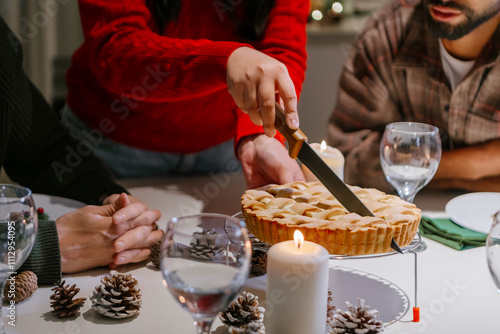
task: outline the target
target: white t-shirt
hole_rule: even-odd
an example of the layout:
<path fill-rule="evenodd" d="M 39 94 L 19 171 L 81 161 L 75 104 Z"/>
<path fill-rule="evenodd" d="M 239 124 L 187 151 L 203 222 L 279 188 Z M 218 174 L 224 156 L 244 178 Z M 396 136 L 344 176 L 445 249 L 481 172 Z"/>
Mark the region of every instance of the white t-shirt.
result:
<path fill-rule="evenodd" d="M 452 91 L 457 87 L 472 68 L 474 66 L 475 60 L 467 61 L 463 61 L 455 58 L 447 52 L 440 38 L 439 43 L 440 43 L 441 57 L 444 72 L 451 85 Z"/>

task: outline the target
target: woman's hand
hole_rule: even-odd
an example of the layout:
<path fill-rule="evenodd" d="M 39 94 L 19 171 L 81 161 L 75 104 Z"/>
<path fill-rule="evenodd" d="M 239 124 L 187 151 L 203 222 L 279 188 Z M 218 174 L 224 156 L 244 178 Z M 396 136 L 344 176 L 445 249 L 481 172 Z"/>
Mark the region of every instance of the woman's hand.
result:
<path fill-rule="evenodd" d="M 110 204 L 100 206 L 86 206 L 62 216 L 55 221 L 59 238 L 62 272 L 67 273 L 76 272 L 100 266 L 122 264 L 132 262 L 141 262 L 149 257 L 151 245 L 162 238 L 163 232 L 156 229 L 156 222 L 160 217 L 160 212 L 156 210 L 149 210 L 145 204 L 137 200 L 132 200 L 127 194 L 121 194 L 106 202 Z"/>
<path fill-rule="evenodd" d="M 305 181 L 304 176 L 299 166 L 296 161 L 290 158 L 287 150 L 279 141 L 274 138 L 270 138 L 264 135 L 259 135 L 243 141 L 238 145 L 238 153 L 242 166 L 243 171 L 248 188 L 253 188 L 272 183 L 282 184 L 295 181 Z"/>
<path fill-rule="evenodd" d="M 299 119 L 297 109 L 297 97 L 294 85 L 284 64 L 261 52 L 248 47 L 240 47 L 232 52 L 228 59 L 226 76 L 228 89 L 238 107 L 244 112 L 248 113 L 253 123 L 257 125 L 263 125 L 265 134 L 270 137 L 274 137 L 275 133 L 275 101 L 283 101 L 287 125 L 292 129 L 297 129 L 299 126 Z"/>

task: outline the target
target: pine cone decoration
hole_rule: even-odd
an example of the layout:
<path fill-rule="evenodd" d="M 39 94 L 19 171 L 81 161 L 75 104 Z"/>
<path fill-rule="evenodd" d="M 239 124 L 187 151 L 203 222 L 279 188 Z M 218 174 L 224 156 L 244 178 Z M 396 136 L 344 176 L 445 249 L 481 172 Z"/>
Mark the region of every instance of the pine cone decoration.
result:
<path fill-rule="evenodd" d="M 332 291 L 329 290 L 328 292 L 327 307 L 327 326 L 329 327 L 333 327 L 334 321 L 334 316 L 336 311 L 336 307 L 333 304 L 333 299 L 332 295 L 333 295 Z"/>
<path fill-rule="evenodd" d="M 155 267 L 160 268 L 160 257 L 161 239 L 151 246 L 151 253 L 149 259 L 150 263 L 151 261 Z"/>
<path fill-rule="evenodd" d="M 257 276 L 261 276 L 266 274 L 267 272 L 267 253 L 264 251 L 255 249 L 252 253 L 251 268 L 251 274 Z"/>
<path fill-rule="evenodd" d="M 264 308 L 259 306 L 258 297 L 249 292 L 243 291 L 229 307 L 224 311 L 220 313 L 220 319 L 227 327 L 241 328 L 251 323 L 262 323 L 264 315 Z"/>
<path fill-rule="evenodd" d="M 38 286 L 37 284 L 38 280 L 36 274 L 31 271 L 24 271 L 16 276 L 12 276 L 8 278 L 5 284 L 3 294 L 5 299 L 17 303 L 21 302 L 25 300 L 29 297 L 37 290 Z"/>
<path fill-rule="evenodd" d="M 140 291 L 137 280 L 133 278 L 131 274 L 122 274 L 112 270 L 109 275 L 101 277 L 101 284 L 97 286 L 90 297 L 92 304 L 92 309 L 105 316 L 118 319 L 130 317 L 138 313 L 142 303 Z"/>
<path fill-rule="evenodd" d="M 64 280 L 51 289 L 55 293 L 49 298 L 52 300 L 50 305 L 54 310 L 51 312 L 56 314 L 60 318 L 71 316 L 77 313 L 84 304 L 87 298 L 81 298 L 73 299 L 74 297 L 80 290 L 75 284 L 70 287 L 68 283 L 68 285 L 64 286 L 65 282 Z"/>
<path fill-rule="evenodd" d="M 192 256 L 199 259 L 204 260 L 208 260 L 214 258 L 221 250 L 220 246 L 216 245 L 215 240 L 218 233 L 214 230 L 207 230 L 209 231 L 198 232 L 194 232 L 193 235 L 195 242 L 191 242 L 189 250 Z"/>
<path fill-rule="evenodd" d="M 335 313 L 334 318 L 330 333 L 338 334 L 336 333 L 357 334 L 375 334 L 383 332 L 383 321 L 375 320 L 378 315 L 378 310 L 369 310 L 369 306 L 365 305 L 365 300 L 358 298 L 358 302 L 360 306 L 354 306 L 347 301 L 346 304 L 349 311 L 345 311 L 338 309 L 336 315 Z"/>
<path fill-rule="evenodd" d="M 235 327 L 231 327 L 228 329 L 228 333 L 231 334 L 265 334 L 265 331 L 264 324 L 260 322 L 252 322 L 250 323 L 245 325 L 239 328 Z"/>

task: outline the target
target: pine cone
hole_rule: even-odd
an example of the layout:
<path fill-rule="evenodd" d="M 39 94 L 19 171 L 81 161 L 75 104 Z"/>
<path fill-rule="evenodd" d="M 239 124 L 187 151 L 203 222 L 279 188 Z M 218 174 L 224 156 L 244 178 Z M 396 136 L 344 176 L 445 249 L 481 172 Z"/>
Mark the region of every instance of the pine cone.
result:
<path fill-rule="evenodd" d="M 334 321 L 334 316 L 336 311 L 336 307 L 333 304 L 333 299 L 332 295 L 333 295 L 332 291 L 329 290 L 328 292 L 327 309 L 327 326 L 329 327 L 333 327 Z"/>
<path fill-rule="evenodd" d="M 339 334 L 343 333 L 350 334 L 373 334 L 382 333 L 384 329 L 383 326 L 383 321 L 375 320 L 378 315 L 378 310 L 369 310 L 369 306 L 365 305 L 365 300 L 358 298 L 358 302 L 360 306 L 354 306 L 347 301 L 346 304 L 349 311 L 345 311 L 338 309 L 336 314 L 334 315 L 334 319 L 330 333 Z"/>
<path fill-rule="evenodd" d="M 192 256 L 199 259 L 204 260 L 208 260 L 214 258 L 221 250 L 220 246 L 216 245 L 215 240 L 218 233 L 214 230 L 210 230 L 201 232 L 194 232 L 193 235 L 195 242 L 191 242 L 189 250 Z"/>
<path fill-rule="evenodd" d="M 151 261 L 155 267 L 160 268 L 160 255 L 161 243 L 161 239 L 151 246 L 151 253 L 149 259 L 150 263 Z"/>
<path fill-rule="evenodd" d="M 21 302 L 25 300 L 29 297 L 37 290 L 38 286 L 37 284 L 38 280 L 36 274 L 31 271 L 24 271 L 16 276 L 12 276 L 7 280 L 5 284 L 3 293 L 6 300 L 13 301 L 17 303 Z"/>
<path fill-rule="evenodd" d="M 259 322 L 252 322 L 250 323 L 245 325 L 239 328 L 235 327 L 229 327 L 228 332 L 230 334 L 265 334 L 265 328 L 263 323 Z"/>
<path fill-rule="evenodd" d="M 112 318 L 126 318 L 135 315 L 139 310 L 142 304 L 140 291 L 137 280 L 133 278 L 131 274 L 123 274 L 112 270 L 109 275 L 101 277 L 101 284 L 97 286 L 90 297 L 92 304 L 92 309 L 105 316 Z"/>
<path fill-rule="evenodd" d="M 267 254 L 265 251 L 259 250 L 253 250 L 252 254 L 251 267 L 251 274 L 257 276 L 261 276 L 266 274 L 267 272 Z"/>
<path fill-rule="evenodd" d="M 64 280 L 51 289 L 55 293 L 49 298 L 52 300 L 50 305 L 54 310 L 51 312 L 56 314 L 60 318 L 71 316 L 77 313 L 84 304 L 87 298 L 81 298 L 73 299 L 74 297 L 80 290 L 75 284 L 70 287 L 68 283 L 68 285 L 64 286 L 65 282 Z"/>
<path fill-rule="evenodd" d="M 24 217 L 22 213 L 20 212 L 11 212 L 9 216 L 9 220 L 17 222 L 22 222 L 22 221 Z"/>
<path fill-rule="evenodd" d="M 241 328 L 251 323 L 262 323 L 264 315 L 264 308 L 259 306 L 258 297 L 248 292 L 243 291 L 229 307 L 225 311 L 221 312 L 219 316 L 221 320 L 226 326 L 231 327 Z"/>

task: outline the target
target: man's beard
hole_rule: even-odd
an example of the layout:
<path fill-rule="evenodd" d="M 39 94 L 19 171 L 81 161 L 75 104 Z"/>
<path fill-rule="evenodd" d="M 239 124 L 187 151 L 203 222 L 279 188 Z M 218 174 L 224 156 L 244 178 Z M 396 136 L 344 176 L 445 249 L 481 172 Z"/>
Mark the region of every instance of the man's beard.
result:
<path fill-rule="evenodd" d="M 435 37 L 450 40 L 456 40 L 466 35 L 496 15 L 500 9 L 497 2 L 493 3 L 484 13 L 477 13 L 465 5 L 453 2 L 444 2 L 440 0 L 426 0 L 424 1 L 427 24 L 431 32 Z M 456 25 L 444 22 L 435 21 L 430 13 L 429 5 L 437 5 L 460 10 L 465 16 L 466 20 Z"/>

